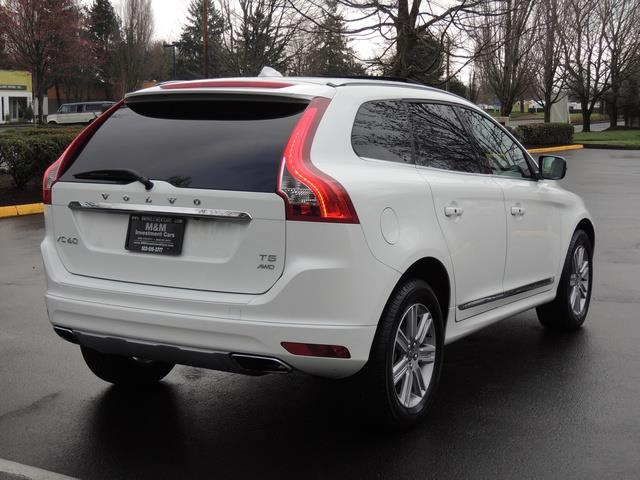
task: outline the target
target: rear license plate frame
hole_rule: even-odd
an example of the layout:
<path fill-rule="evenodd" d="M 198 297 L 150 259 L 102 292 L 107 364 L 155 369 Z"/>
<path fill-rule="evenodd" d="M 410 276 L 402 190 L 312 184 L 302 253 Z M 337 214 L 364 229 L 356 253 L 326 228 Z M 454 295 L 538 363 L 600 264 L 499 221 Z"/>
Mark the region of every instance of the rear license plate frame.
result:
<path fill-rule="evenodd" d="M 181 255 L 186 227 L 186 218 L 168 215 L 156 214 L 132 214 L 129 216 L 127 233 L 125 243 L 125 249 L 134 253 L 151 254 L 169 256 L 177 256 Z"/>

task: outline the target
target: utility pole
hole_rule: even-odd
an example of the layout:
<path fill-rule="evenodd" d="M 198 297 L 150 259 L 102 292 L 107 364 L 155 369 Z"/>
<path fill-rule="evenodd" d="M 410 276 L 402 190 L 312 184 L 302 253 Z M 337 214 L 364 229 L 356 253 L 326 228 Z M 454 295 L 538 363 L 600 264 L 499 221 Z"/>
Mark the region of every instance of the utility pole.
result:
<path fill-rule="evenodd" d="M 208 22 L 209 0 L 203 0 L 203 65 L 204 69 L 203 70 L 204 78 L 209 78 L 209 49 L 208 26 Z"/>

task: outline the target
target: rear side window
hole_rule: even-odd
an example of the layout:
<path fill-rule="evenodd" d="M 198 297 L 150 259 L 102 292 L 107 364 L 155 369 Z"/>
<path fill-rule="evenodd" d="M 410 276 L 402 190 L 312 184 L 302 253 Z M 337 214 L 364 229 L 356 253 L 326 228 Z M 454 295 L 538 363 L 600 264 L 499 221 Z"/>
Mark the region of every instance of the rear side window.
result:
<path fill-rule="evenodd" d="M 88 182 L 75 179 L 73 175 L 82 172 L 107 169 L 131 169 L 151 179 L 165 181 L 182 188 L 268 192 L 274 192 L 283 152 L 292 130 L 306 107 L 306 103 L 299 102 L 232 99 L 215 100 L 204 97 L 188 99 L 171 96 L 171 99 L 159 98 L 149 101 L 132 101 L 120 108 L 97 131 L 60 180 L 71 182 Z"/>
<path fill-rule="evenodd" d="M 487 163 L 483 161 L 477 154 L 465 128 L 451 106 L 439 104 L 421 103 L 410 103 L 409 107 L 415 140 L 415 147 L 416 163 L 423 166 L 469 173 L 491 173 Z"/>
<path fill-rule="evenodd" d="M 401 163 L 412 163 L 412 141 L 409 126 L 407 108 L 405 102 L 395 101 L 376 101 L 364 103 L 358 110 L 352 131 L 351 139 L 353 148 L 358 156 Z"/>

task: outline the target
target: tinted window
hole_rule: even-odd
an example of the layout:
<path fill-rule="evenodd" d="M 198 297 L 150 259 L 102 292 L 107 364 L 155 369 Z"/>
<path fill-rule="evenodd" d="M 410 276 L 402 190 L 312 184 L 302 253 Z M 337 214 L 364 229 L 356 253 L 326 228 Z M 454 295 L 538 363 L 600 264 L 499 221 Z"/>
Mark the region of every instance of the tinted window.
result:
<path fill-rule="evenodd" d="M 531 177 L 531 171 L 523 151 L 499 126 L 479 113 L 465 109 L 461 109 L 468 122 L 471 131 L 475 138 L 483 157 L 487 160 L 493 174 L 503 176 L 507 176 L 521 178 L 527 178 Z"/>
<path fill-rule="evenodd" d="M 97 131 L 75 161 L 62 177 L 62 181 L 79 181 L 72 176 L 77 173 L 100 169 L 132 169 L 152 179 L 166 181 L 178 187 L 265 192 L 274 192 L 283 151 L 290 134 L 306 105 L 301 103 L 248 101 L 214 101 L 200 98 L 196 101 L 176 100 L 134 102 L 124 106 L 114 113 Z"/>
<path fill-rule="evenodd" d="M 489 173 L 488 166 L 481 161 L 468 137 L 467 132 L 451 106 L 438 104 L 418 103 L 410 103 L 411 120 L 415 137 L 415 147 L 416 163 L 423 166 L 463 172 L 478 173 Z"/>
<path fill-rule="evenodd" d="M 403 163 L 412 163 L 412 142 L 408 122 L 407 108 L 404 102 L 392 101 L 378 101 L 364 103 L 358 111 L 352 131 L 352 145 L 358 156 Z"/>
<path fill-rule="evenodd" d="M 102 104 L 86 104 L 85 107 L 85 111 L 90 112 L 101 112 L 103 107 Z"/>

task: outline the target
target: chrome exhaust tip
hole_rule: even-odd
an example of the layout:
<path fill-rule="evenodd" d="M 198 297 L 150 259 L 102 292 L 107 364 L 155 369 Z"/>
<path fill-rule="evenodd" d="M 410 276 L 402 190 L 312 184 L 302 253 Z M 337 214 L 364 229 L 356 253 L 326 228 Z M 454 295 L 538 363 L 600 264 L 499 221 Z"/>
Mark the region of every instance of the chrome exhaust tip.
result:
<path fill-rule="evenodd" d="M 66 341 L 76 344 L 80 344 L 73 330 L 67 328 L 56 326 L 53 327 L 53 328 L 56 334 Z"/>
<path fill-rule="evenodd" d="M 292 371 L 292 367 L 277 358 L 267 357 L 255 355 L 231 353 L 230 356 L 242 369 L 253 372 L 270 373 L 288 373 Z"/>

